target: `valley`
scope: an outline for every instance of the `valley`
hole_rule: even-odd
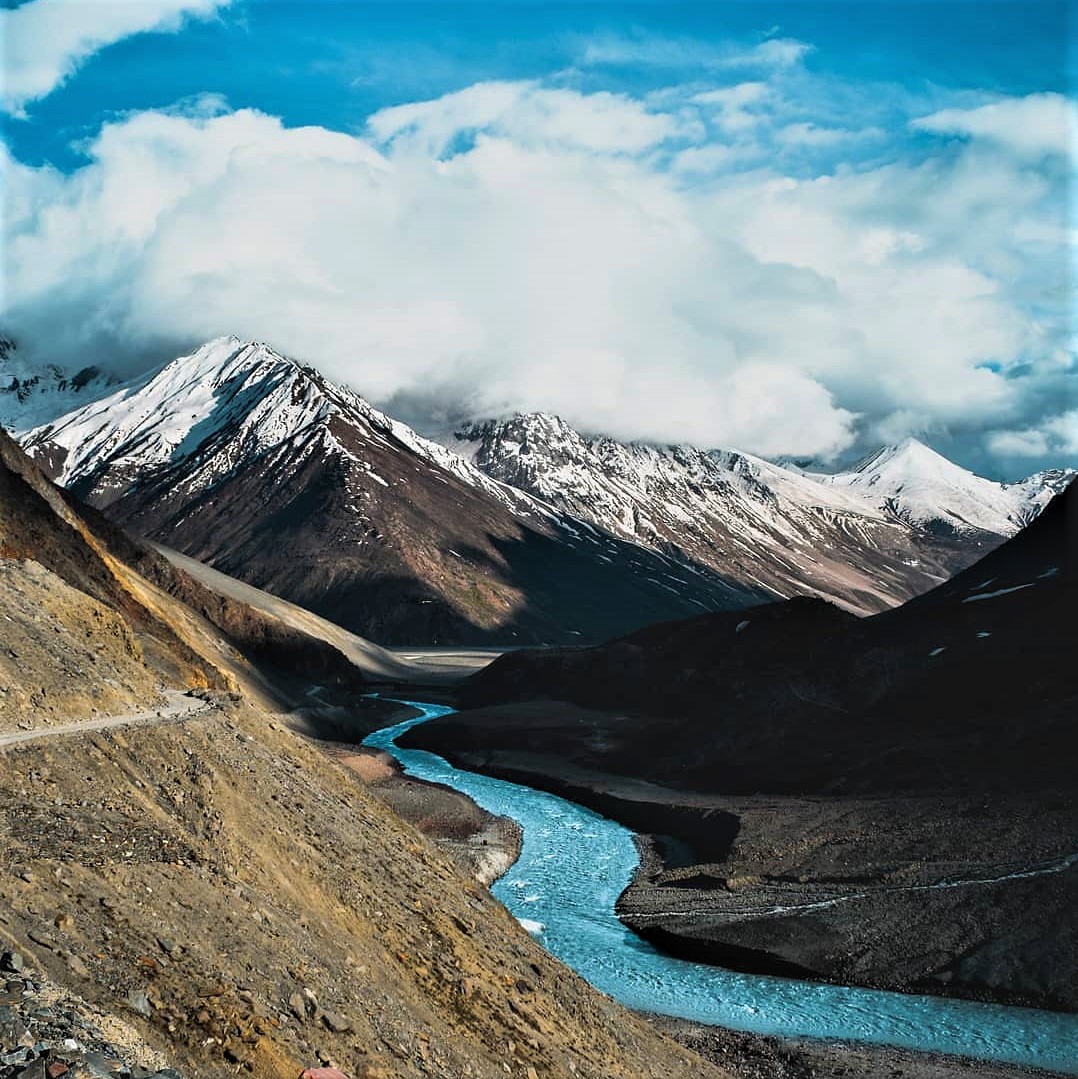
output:
[[[532,416],[458,455],[409,431],[354,396],[263,347],[225,339],[22,437],[44,471],[0,432],[0,586],[10,645],[0,656],[0,766],[6,777],[0,927],[5,947],[28,972],[0,1015],[22,1038],[39,994],[59,993],[50,1021],[82,1024],[82,1045],[198,1078],[244,1071],[284,1079],[318,1063],[358,1076],[617,1075],[859,1076],[1069,1073],[1073,1017],[1075,819],[1066,728],[1075,692],[1066,628],[1069,493],[1049,500],[1066,473],[1007,488],[948,473],[948,520],[920,516],[924,487],[911,503],[886,492],[887,467],[918,471],[930,488],[943,466],[913,445],[865,463],[873,495],[743,456],[589,443]],[[729,509],[708,557],[653,525],[678,495]],[[549,466],[552,429],[579,460],[617,461],[618,485],[578,488]],[[449,565],[491,596],[511,578],[520,592],[509,620],[458,605]],[[462,532],[477,525],[542,555],[538,561],[462,559]],[[411,567],[405,592],[385,592],[389,551]],[[498,478],[509,440],[532,471]],[[1036,657],[1025,683],[1012,677],[1015,652]],[[625,477],[643,460],[662,491]],[[397,698],[417,704],[427,722],[402,721]],[[933,589],[926,586],[988,550],[987,558]],[[565,634],[567,602],[591,628]],[[418,619],[405,595],[433,598]],[[614,497],[639,506],[630,528]],[[735,535],[752,562],[729,555]]]
[[[1078,117],[1066,0],[707,0],[327,0],[5,0],[0,18],[0,1079],[1078,1079],[1078,339],[1074,332],[1074,156]]]

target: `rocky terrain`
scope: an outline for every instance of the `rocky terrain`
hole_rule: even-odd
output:
[[[1074,492],[1069,490],[1026,530],[949,583],[891,612],[860,620],[818,601],[800,600],[655,627],[595,649],[521,651],[502,657],[467,685],[464,701],[481,707],[427,723],[402,740],[446,755],[456,763],[564,793],[650,836],[642,871],[620,905],[627,922],[670,951],[743,969],[1072,1009],[1078,1006],[1072,972],[1078,958],[1078,857],[1073,724],[1078,692],[1070,625],[1073,610]]]

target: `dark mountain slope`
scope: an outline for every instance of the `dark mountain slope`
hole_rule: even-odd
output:
[[[405,739],[472,768],[570,795],[642,833],[643,866],[619,905],[626,923],[666,950],[726,967],[886,987],[972,996],[1066,1010],[1078,1009],[1078,781],[1073,765],[1078,745],[1078,650],[1075,638],[1075,491],[1072,486],[1027,529],[953,581],[891,612],[859,621],[820,601],[799,600],[659,625],[595,648],[512,653],[495,662],[468,686],[467,702],[481,707],[420,726]]]
[[[630,710],[639,720],[611,714],[601,723],[615,748],[602,753],[605,768],[695,790],[791,792],[916,789],[944,784],[1009,788],[1074,782],[1065,752],[1076,744],[1070,717],[1078,713],[1078,669],[1074,631],[1074,488],[1057,498],[1029,528],[945,585],[892,611],[859,621],[818,600],[797,600],[655,626],[596,648],[515,653],[504,657],[474,679],[466,691],[469,705],[541,698],[568,700],[599,710]],[[444,745],[468,735],[466,718],[431,725],[429,737]],[[561,750],[575,761],[596,759],[583,733],[577,739],[568,731]],[[504,732],[505,741],[529,738],[526,730]]]

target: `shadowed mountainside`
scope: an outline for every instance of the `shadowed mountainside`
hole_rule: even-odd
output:
[[[563,749],[577,763],[592,763],[688,789],[733,793],[761,790],[792,793],[910,789],[945,785],[1024,789],[1072,781],[1064,750],[1074,745],[1071,719],[1078,704],[1078,670],[1074,665],[1075,493],[1072,487],[1017,536],[948,583],[894,610],[860,621],[819,600],[801,599],[659,625],[594,648],[515,652],[501,658],[468,683],[464,700],[472,706],[541,698],[565,700],[602,711],[625,710],[641,718],[610,715],[601,732],[610,742],[600,752],[567,731]],[[450,740],[454,717],[430,726]],[[467,722],[458,719],[459,735],[467,738]],[[505,740],[529,735],[506,729]]]

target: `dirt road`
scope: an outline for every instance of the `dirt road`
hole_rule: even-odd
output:
[[[33,726],[29,729],[0,732],[0,748],[39,739],[83,734],[118,727],[180,723],[211,710],[216,706],[201,699],[187,696],[177,691],[170,690],[165,692],[166,702],[156,708],[111,716],[102,716],[70,723],[45,726]]]

